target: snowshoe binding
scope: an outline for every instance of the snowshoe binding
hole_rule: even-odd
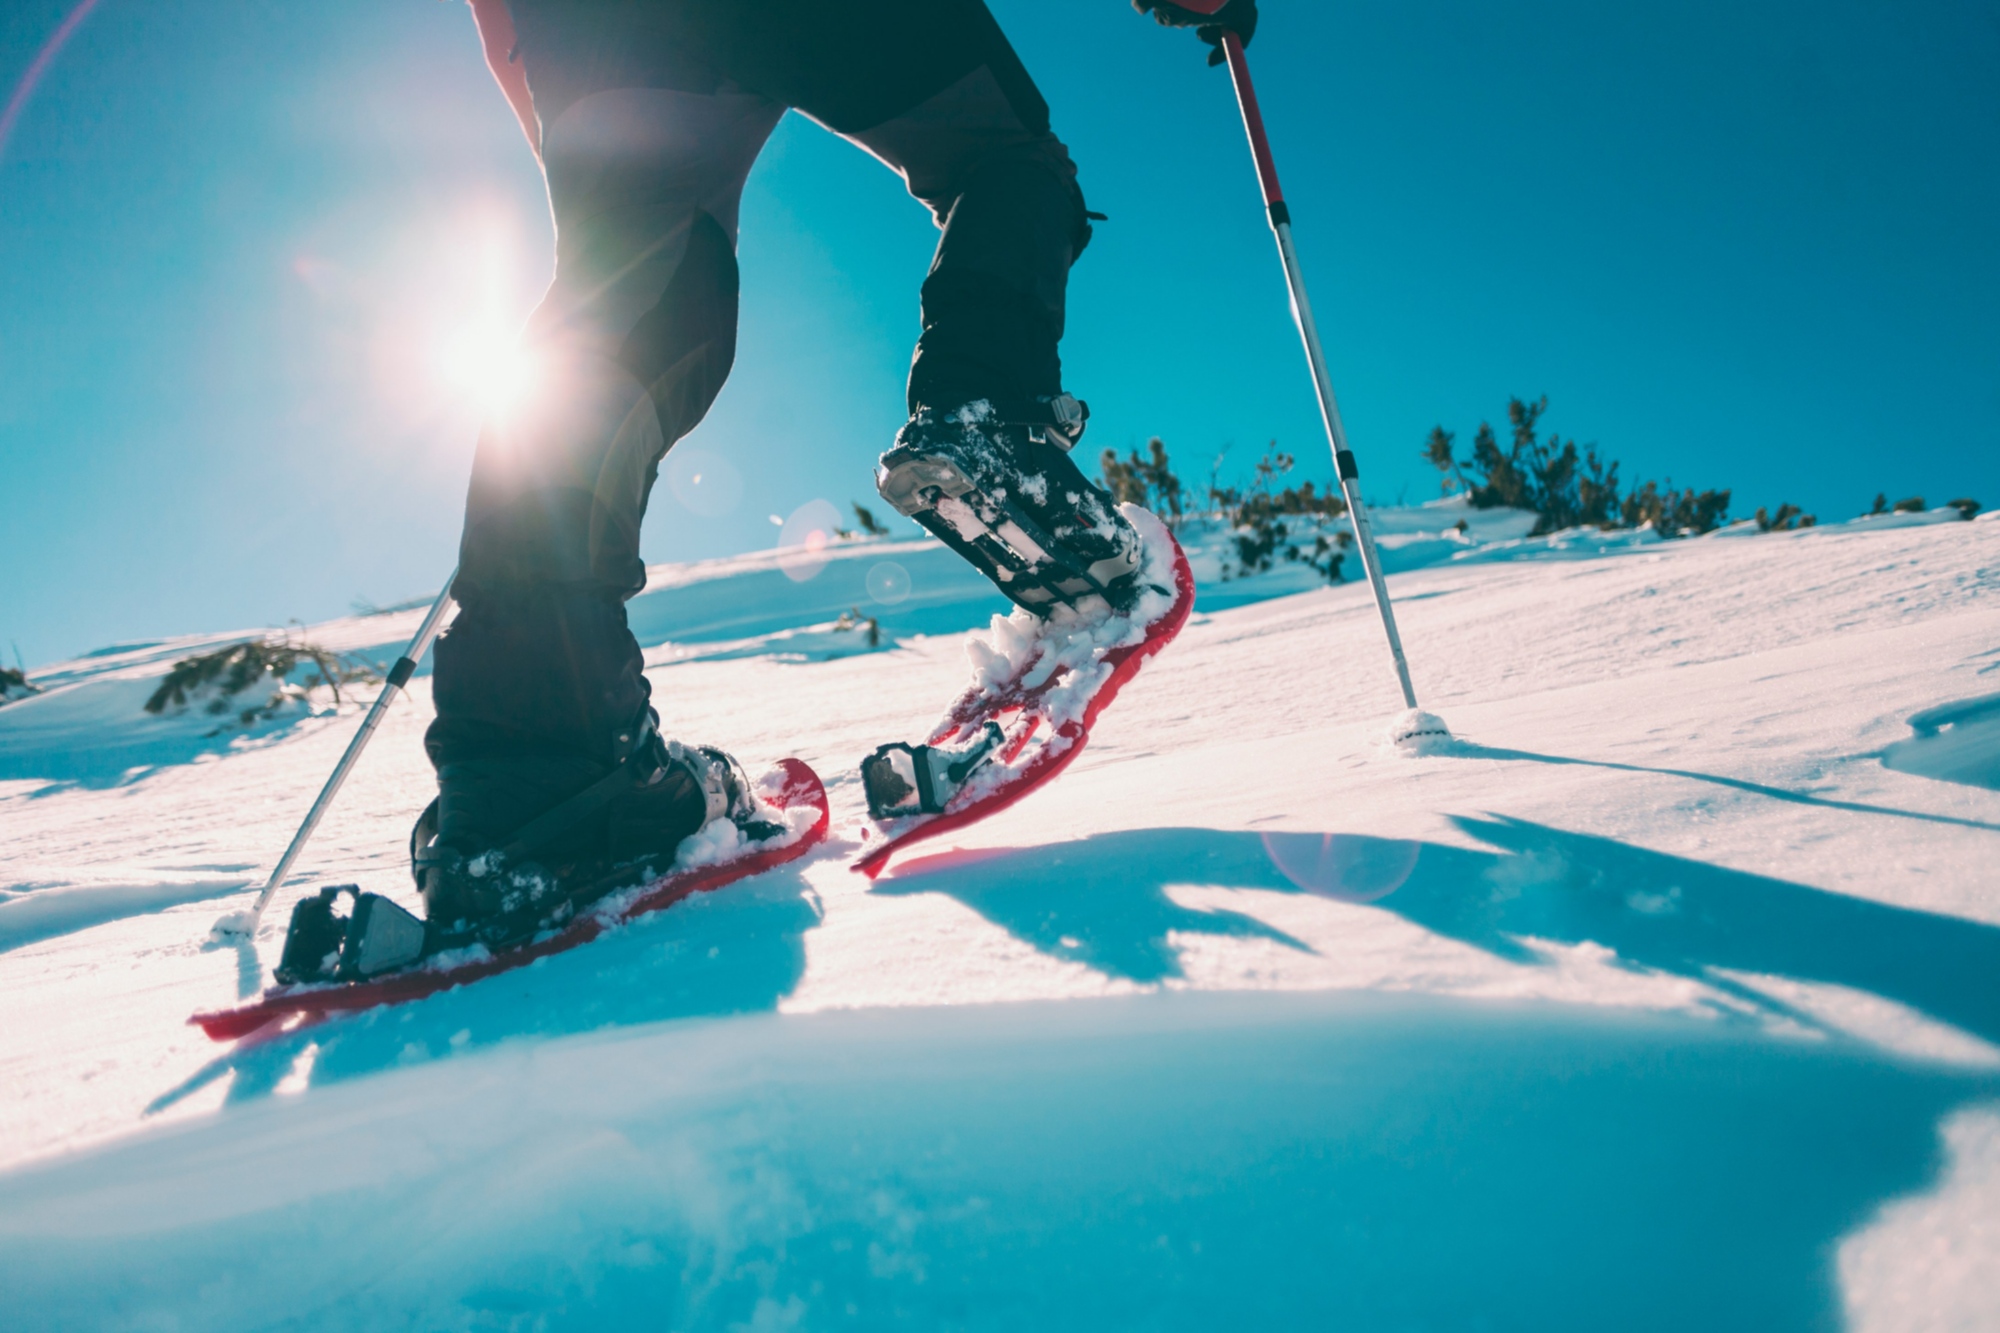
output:
[[[1141,563],[1132,578],[1130,601],[1123,609],[1094,597],[1075,608],[1058,604],[1042,616],[1018,608],[966,642],[973,680],[922,742],[879,746],[862,762],[861,775],[874,824],[863,831],[869,844],[853,867],[872,878],[910,844],[968,826],[1004,809],[1055,778],[1083,750],[1095,719],[1144,664],[1172,640],[1189,618],[1195,593],[1192,569],[1170,530],[1146,509],[1127,503],[1119,515],[1141,537]]]
[[[1136,598],[1142,542],[1109,495],[1084,477],[1069,452],[1081,437],[1089,414],[1085,403],[1067,394],[1011,405],[980,399],[948,411],[920,407],[877,466],[877,489],[892,506],[933,533],[987,575],[1009,599],[1044,619],[1059,605],[1073,606],[1095,595],[1122,611]]]
[[[879,821],[919,814],[940,814],[969,778],[1001,748],[1007,737],[998,722],[989,719],[971,741],[955,746],[945,745],[894,743],[878,747],[862,764],[863,785],[871,816]]]
[[[361,981],[409,967],[425,955],[426,923],[384,896],[362,892],[356,884],[326,887],[317,894],[301,900],[294,909],[275,979],[282,984]],[[350,901],[344,915],[337,911],[343,896]]]

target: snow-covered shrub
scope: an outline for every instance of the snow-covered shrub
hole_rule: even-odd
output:
[[[869,648],[879,647],[881,642],[881,632],[878,618],[863,615],[857,607],[841,613],[831,628],[838,632],[855,632],[863,635]]]
[[[1923,496],[1912,496],[1897,501],[1891,506],[1885,492],[1878,492],[1871,507],[1862,517],[1869,518],[1900,514],[1923,514],[1929,512],[1929,508]],[[1962,497],[1948,502],[1943,508],[1955,509],[1968,521],[1976,517],[1983,509],[1978,500]]]
[[[1896,501],[1893,506],[1889,503],[1885,492],[1878,492],[1866,517],[1874,517],[1894,513],[1926,513],[1927,506],[1922,496],[1914,496]]]
[[[24,671],[19,669],[0,667],[0,706],[40,692],[39,688],[27,679]]]
[[[1198,518],[1218,521],[1230,528],[1233,550],[1223,561],[1221,576],[1224,580],[1268,571],[1279,561],[1307,564],[1333,582],[1340,582],[1343,557],[1353,538],[1347,528],[1333,523],[1347,511],[1336,487],[1321,491],[1311,480],[1278,488],[1279,481],[1292,472],[1296,460],[1271,443],[1254,467],[1253,479],[1247,488],[1225,487],[1219,481],[1220,455],[1206,487],[1207,506],[1199,511],[1189,508],[1190,490],[1175,473],[1162,438],[1153,436],[1143,457],[1134,449],[1122,460],[1109,448],[1100,456],[1103,484],[1117,502],[1140,504],[1178,531],[1184,522]]]
[[[381,680],[379,673],[366,662],[288,637],[241,641],[179,660],[143,707],[149,714],[180,713],[196,708],[219,719],[218,732],[233,724],[248,725],[275,717],[288,708],[310,709],[313,692],[328,690],[335,705],[340,704],[342,685]]]

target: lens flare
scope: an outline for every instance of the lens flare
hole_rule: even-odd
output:
[[[464,227],[471,243],[437,269],[452,295],[441,303],[440,318],[432,326],[432,371],[444,391],[488,420],[518,411],[526,397],[540,388],[547,369],[523,344],[520,266],[512,232],[503,219],[489,214],[476,217]]]
[[[728,515],[736,509],[744,494],[744,483],[740,472],[722,455],[685,444],[677,444],[668,455],[664,469],[664,478],[674,498],[694,515],[711,518]]]
[[[67,42],[95,7],[99,0],[81,0],[40,48],[27,70],[19,80],[0,113],[0,153],[4,150],[21,115],[39,83]]]
[[[839,510],[828,500],[815,499],[799,507],[783,522],[778,543],[781,549],[780,566],[784,573],[795,582],[806,582],[818,575],[827,563],[826,549],[835,541],[841,516]]]
[[[874,602],[887,606],[897,605],[909,597],[912,585],[910,576],[906,568],[897,562],[883,561],[871,567],[866,577],[866,587]]]
[[[1354,903],[1371,903],[1399,889],[1414,871],[1421,849],[1421,842],[1342,834],[1265,832],[1261,836],[1267,856],[1284,877],[1305,892]]]

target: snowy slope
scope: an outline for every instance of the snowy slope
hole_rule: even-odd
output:
[[[1451,503],[1377,516],[1419,689],[1462,738],[1450,754],[1408,760],[1380,741],[1398,701],[1365,587],[1316,588],[1301,568],[1219,583],[1221,534],[1191,531],[1202,596],[1182,639],[1129,687],[1062,784],[868,883],[852,873],[860,754],[924,729],[963,679],[963,640],[999,603],[930,543],[857,543],[659,569],[632,611],[668,727],[761,761],[798,753],[828,777],[837,823],[825,854],[527,970],[423,1003],[240,1049],[214,1048],[181,1020],[262,985],[293,896],[331,878],[409,897],[401,842],[429,791],[422,678],[365,759],[253,949],[205,946],[205,928],[274,859],[354,724],[331,710],[212,737],[202,718],[147,719],[138,705],[193,640],[129,647],[33,674],[48,692],[0,710],[0,1269],[18,1327],[909,1327],[1982,1328],[2000,1298],[2000,523],[1916,515],[1773,536],[1526,535],[1522,515],[1468,515]],[[327,647],[392,657],[420,610],[314,626]],[[878,619],[879,644],[836,623],[849,608]]]

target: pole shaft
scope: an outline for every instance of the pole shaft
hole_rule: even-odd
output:
[[[1417,699],[1358,483],[1358,468],[1346,442],[1344,428],[1294,246],[1288,205],[1283,199],[1262,118],[1241,42],[1233,32],[1224,32],[1223,45],[1288,286],[1293,316],[1305,349],[1338,480],[1356,540],[1356,545],[1384,628],[1406,707],[1417,709]]]
[[[456,572],[437,597],[403,654],[391,670],[382,689],[257,898],[251,910],[253,921],[263,913],[278,887],[293,866],[382,721],[390,704],[405,686],[454,604],[450,591]]]
[[[1224,32],[1223,46],[1267,210],[1277,207],[1282,213],[1284,201],[1258,100],[1250,77],[1243,46],[1235,32]]]
[[[1357,548],[1381,618],[1406,707],[1415,710],[1418,705],[1386,583],[1358,483],[1358,471],[1351,452],[1347,447],[1342,422],[1295,252],[1289,221],[1278,223],[1274,228],[1290,289],[1294,314],[1311,367],[1321,414],[1333,453],[1339,483],[1356,539]]]

